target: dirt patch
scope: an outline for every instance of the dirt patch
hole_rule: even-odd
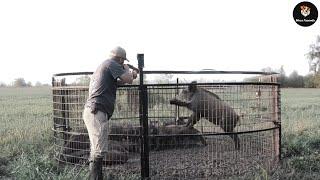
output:
[[[234,175],[243,175],[251,172],[255,172],[261,168],[267,170],[273,166],[273,158],[270,147],[272,147],[256,141],[256,137],[242,137],[243,143],[241,147],[245,147],[238,151],[234,149],[234,145],[232,139],[227,137],[216,137],[207,139],[208,146],[197,146],[186,148],[167,149],[159,151],[151,151],[149,157],[150,161],[150,175],[151,179],[208,179],[217,178],[222,179]],[[140,175],[140,155],[138,154],[129,157],[128,162],[122,165],[111,166],[107,168],[107,171],[112,172],[112,174],[130,177],[134,175]]]

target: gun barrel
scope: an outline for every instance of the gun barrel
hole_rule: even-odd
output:
[[[139,69],[130,64],[127,64],[129,68],[130,68],[138,72],[139,74]]]

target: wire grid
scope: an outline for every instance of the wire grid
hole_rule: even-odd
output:
[[[87,140],[88,138],[84,123],[82,119],[83,103],[87,96],[87,88],[75,87],[53,87],[53,106],[54,124],[53,126],[55,142],[55,150],[56,156],[58,160],[63,162],[78,163],[82,163],[86,162],[89,151],[90,144]]]
[[[83,165],[88,164],[88,160],[90,153],[90,144],[88,134],[82,116],[84,105],[88,97],[88,85],[85,86],[74,83],[66,83],[66,77],[56,77],[53,81],[53,85],[52,89],[53,93],[53,128],[55,143],[54,149],[56,158],[60,163],[67,164],[78,164]],[[103,163],[105,167],[113,172],[113,173],[131,176],[134,175],[140,175],[140,146],[141,128],[139,120],[139,95],[138,86],[131,86],[129,87],[119,87],[117,93],[117,101],[115,105],[115,111],[108,125],[109,136],[108,147],[108,153],[104,156]]]
[[[276,84],[260,83],[200,83],[197,87],[216,94],[226,106],[232,109],[241,118],[237,120],[225,113],[232,120],[225,124],[235,124],[233,131],[240,138],[240,149],[236,151],[234,142],[230,135],[230,127],[229,132],[221,129],[223,122],[219,124],[208,121],[207,117],[202,117],[191,130],[184,127],[187,120],[193,112],[185,107],[179,107],[168,103],[173,99],[184,89],[188,88],[188,84],[177,84],[147,85],[148,100],[149,144],[150,154],[149,152],[150,175],[151,179],[176,178],[181,179],[217,177],[245,173],[252,171],[258,166],[268,170],[279,160],[279,148],[280,144],[279,133],[279,126],[276,126],[276,122],[280,122],[280,90]],[[65,78],[55,78],[53,82],[54,133],[56,158],[60,162],[70,164],[83,164],[87,161],[90,151],[90,145],[87,133],[82,117],[83,107],[88,95],[88,85],[71,83],[65,83]],[[104,165],[115,174],[125,177],[139,176],[141,171],[141,129],[139,115],[139,88],[135,85],[118,87],[114,114],[109,123],[109,138],[110,142],[108,152],[104,160]],[[211,101],[202,100],[203,111],[209,111]],[[214,111],[221,112],[222,106],[216,106],[221,108]]]
[[[161,85],[148,85],[148,110],[149,124],[156,124],[159,131],[156,135],[150,135],[151,142],[150,163],[150,176],[154,179],[158,179],[174,177],[180,179],[209,178],[215,176],[222,176],[247,173],[254,170],[257,166],[265,169],[270,170],[278,158],[279,152],[279,130],[275,123],[279,121],[279,103],[276,103],[279,92],[277,85],[259,84],[254,83],[245,85],[241,84],[215,83],[204,83],[196,87],[213,93],[219,97],[221,101],[209,102],[211,98],[203,98],[195,112],[208,112],[210,107],[218,107],[208,115],[204,114],[195,125],[193,130],[189,132],[182,132],[179,123],[185,123],[194,111],[184,107],[178,107],[174,105],[170,105],[169,101],[175,97],[179,98],[179,93],[184,89],[188,89],[188,85]],[[236,151],[234,142],[230,135],[232,132],[237,133],[240,140],[240,149]],[[224,110],[223,116],[226,116],[230,120],[223,120],[220,124],[216,122],[222,120],[216,115]],[[233,109],[240,118],[238,121],[231,112],[225,111],[226,106]],[[230,130],[225,132],[221,127],[236,124],[234,128],[225,128]],[[216,118],[209,121],[207,116],[212,116]],[[202,138],[207,142],[204,145]],[[218,105],[222,101],[224,105]],[[183,118],[183,122],[179,122]]]

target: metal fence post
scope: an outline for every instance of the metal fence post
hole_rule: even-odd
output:
[[[179,106],[175,106],[175,115],[176,117],[175,121],[175,125],[177,125],[177,122],[180,117]],[[175,96],[177,96],[179,93],[179,78],[177,78],[176,81],[176,91],[175,94],[176,92]]]
[[[143,71],[144,63],[144,54],[138,54],[137,57],[138,61],[138,65],[140,73],[139,76],[140,76],[139,95],[139,104],[140,102],[139,110],[139,114],[141,130],[140,132],[142,132],[141,135],[141,178],[144,179],[149,179],[149,155],[148,134],[148,100],[147,87],[144,83],[144,75]]]
[[[274,147],[275,158],[275,162],[277,163],[280,161],[281,157],[281,115],[280,96],[280,85],[273,85],[272,88],[272,97],[273,115],[273,120],[276,127],[278,127],[278,128],[274,130],[273,136],[275,148]],[[274,76],[270,76],[270,82],[273,83],[277,83],[277,78]]]

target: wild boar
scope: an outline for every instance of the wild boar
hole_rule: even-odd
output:
[[[205,138],[201,135],[199,131],[193,127],[188,127],[184,125],[176,125],[172,124],[170,125],[160,126],[159,129],[158,133],[159,137],[155,137],[155,150],[159,150],[164,148],[181,147],[185,146],[198,144],[200,143],[203,145],[207,145]]]
[[[128,148],[129,152],[140,152],[141,148],[140,143],[141,145],[141,133],[142,127],[141,127],[137,125],[136,126],[129,124],[113,124],[109,126],[109,139],[112,140],[118,141],[120,142]],[[158,133],[158,128],[151,122],[148,127],[149,132],[147,133],[150,135],[157,135]],[[154,139],[150,138],[149,137],[149,141],[154,141]]]
[[[240,143],[239,138],[237,134],[233,134],[235,127],[240,118],[233,108],[231,107],[225,102],[217,95],[213,93],[202,88],[197,87],[197,84],[194,80],[187,88],[182,90],[179,94],[177,98],[170,100],[170,104],[186,107],[192,111],[193,111],[192,115],[188,118],[187,126],[192,126],[198,122],[201,118],[205,118],[209,121],[216,125],[220,126],[225,132],[233,133],[229,135],[233,140],[235,144],[235,147],[238,151],[240,148]]]

